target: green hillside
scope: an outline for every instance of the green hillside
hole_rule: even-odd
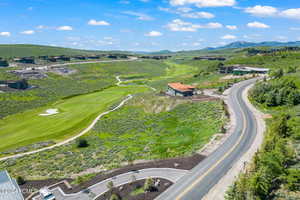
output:
[[[99,53],[97,54],[106,53],[122,53],[120,52],[115,52],[95,51],[83,50],[67,48],[58,47],[46,46],[39,45],[19,44],[13,44],[11,45],[0,45],[0,57],[5,58],[17,57],[38,56],[42,56],[46,55],[50,56],[69,55],[79,55],[92,54]]]

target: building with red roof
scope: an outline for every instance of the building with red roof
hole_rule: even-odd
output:
[[[169,83],[168,86],[167,94],[174,96],[193,96],[195,92],[195,87],[190,85],[186,85],[178,82],[176,83]]]

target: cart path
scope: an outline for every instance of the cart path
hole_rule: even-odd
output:
[[[128,95],[124,100],[122,100],[120,104],[114,108],[108,111],[102,113],[96,117],[90,125],[78,134],[77,135],[70,138],[54,145],[36,150],[18,154],[0,158],[0,161],[2,161],[13,158],[17,158],[25,156],[52,149],[66,144],[82,136],[91,130],[102,117],[120,108],[128,101],[134,97],[132,95]]]

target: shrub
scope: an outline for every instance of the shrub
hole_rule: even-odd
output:
[[[85,139],[79,139],[77,142],[77,147],[80,148],[88,147],[89,145],[87,140]]]
[[[120,196],[116,194],[112,194],[109,200],[121,200]]]
[[[144,190],[147,191],[151,192],[156,190],[155,186],[154,185],[154,180],[151,178],[147,178],[149,179],[146,179],[144,186]]]
[[[23,177],[19,176],[18,175],[17,180],[18,185],[22,185],[26,183],[25,179]]]

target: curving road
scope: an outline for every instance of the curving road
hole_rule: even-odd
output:
[[[165,192],[155,199],[158,200],[198,200],[203,198],[231,168],[251,146],[257,134],[257,123],[254,115],[243,99],[243,91],[258,79],[251,79],[237,84],[232,87],[228,96],[228,106],[233,109],[236,121],[236,125],[234,130],[230,136],[220,147],[193,169],[186,175],[180,179],[171,187]]]

